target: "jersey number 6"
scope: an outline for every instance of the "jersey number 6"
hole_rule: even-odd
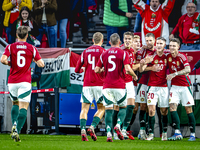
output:
[[[25,57],[20,54],[26,54],[25,51],[18,51],[17,54],[17,65],[20,67],[24,67],[26,62]]]

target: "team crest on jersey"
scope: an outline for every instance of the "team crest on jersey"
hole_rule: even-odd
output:
[[[170,56],[169,58],[169,62],[172,62],[172,58]]]
[[[141,98],[142,103],[144,100],[144,98]]]
[[[177,66],[179,66],[179,61],[177,61]]]
[[[141,57],[140,54],[139,56],[138,54],[137,59],[139,59],[140,61]]]
[[[158,62],[158,60],[155,60],[154,63],[157,64]]]
[[[151,100],[148,100],[148,103],[151,103]]]

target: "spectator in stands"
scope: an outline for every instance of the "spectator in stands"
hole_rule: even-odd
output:
[[[139,12],[138,12],[136,16],[134,28],[134,33],[137,32],[141,32],[141,28],[142,18]],[[149,5],[149,0],[146,0],[146,4]],[[144,2],[145,2],[145,1],[144,0]]]
[[[39,28],[38,26],[31,16],[31,12],[28,8],[28,7],[25,6],[21,8],[20,13],[18,18],[13,24],[11,30],[11,34],[16,40],[16,31],[18,27],[22,26],[26,26],[28,27],[29,35],[28,33],[27,43],[31,44],[35,46],[40,45],[40,42],[34,37],[37,37],[39,34]]]
[[[183,0],[184,3],[181,10],[182,14],[183,15],[187,13],[187,9],[186,8],[187,4],[191,2],[195,3],[196,7],[196,11],[200,13],[200,0],[198,3],[197,0]]]
[[[127,31],[128,31],[130,23],[129,19],[127,18],[131,18],[133,17],[132,10],[132,1],[126,0],[105,0],[104,5],[104,13],[103,22],[106,26],[107,34],[107,46],[110,46],[109,42],[110,40],[110,36],[114,33],[118,33],[120,37],[121,43],[123,40],[123,33]]]
[[[187,14],[183,15],[178,21],[177,25],[176,26],[172,32],[171,36],[170,34],[170,39],[173,38],[175,33],[179,32],[179,36],[182,40],[181,50],[199,50],[200,48],[200,16],[199,18],[200,13],[196,12],[196,6],[194,3],[190,2],[191,3],[188,3],[186,8],[187,10]]]
[[[4,12],[5,10],[5,14],[4,21],[3,23],[6,28],[6,32],[8,37],[8,43],[10,44],[14,42],[15,41],[14,37],[11,36],[10,31],[11,33],[12,24],[13,24],[16,19],[17,21],[17,19],[19,15],[19,11],[20,11],[22,7],[26,6],[30,9],[28,10],[32,10],[32,0],[4,0],[3,3],[2,8]]]
[[[80,26],[82,30],[81,30],[83,38],[82,38],[81,42],[85,44],[89,44],[88,35],[88,22],[87,13],[88,7],[95,5],[96,5],[95,1],[93,0],[71,0],[70,6],[71,8],[70,25],[69,38],[69,42],[68,40],[67,44],[73,44],[73,40],[74,24],[77,17],[78,12],[80,17],[79,17],[81,24]]]
[[[57,24],[59,32],[59,37],[62,49],[63,48],[67,47],[66,46],[66,42],[67,36],[66,29],[69,16],[70,12],[70,8],[69,6],[70,0],[57,0],[57,9],[56,16]]]
[[[37,101],[38,93],[32,93],[31,96],[30,106],[31,112],[31,124],[30,129],[28,133],[29,134],[36,134],[37,132],[37,124],[36,109],[36,105]],[[32,84],[31,82],[32,86],[32,90],[36,90],[39,89],[39,83],[41,76],[42,68],[39,68],[33,61],[30,67],[31,67],[31,72]]]
[[[169,42],[169,33],[168,18],[173,8],[175,1],[176,0],[167,0],[161,5],[159,1],[160,0],[150,0],[150,6],[146,4],[142,1],[137,0],[133,0],[134,5],[141,15],[142,19],[142,25],[141,27],[142,31],[141,36],[142,34],[142,44],[145,45],[146,45],[145,40],[145,35],[148,33],[153,33],[155,36],[155,38],[159,37],[163,37],[168,40],[167,41],[166,43],[168,46]]]
[[[47,34],[48,41],[49,43],[49,47],[57,47],[57,24],[56,20],[55,13],[57,10],[57,4],[56,0],[35,0],[34,2],[33,11],[35,15],[35,18],[36,22],[39,26],[39,31],[40,33],[38,37],[37,35],[37,39],[41,42],[42,38],[44,33]]]

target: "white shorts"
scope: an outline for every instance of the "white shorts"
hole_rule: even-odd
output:
[[[102,103],[103,100],[102,93],[103,86],[85,86],[87,87],[83,87],[81,97],[81,103],[92,103],[95,98],[96,103]]]
[[[134,88],[133,81],[126,83],[127,96],[126,99],[131,98],[135,99],[135,92]]]
[[[159,87],[151,86],[150,85],[149,90],[147,94],[147,105],[156,105],[158,102],[158,107],[163,108],[169,107],[169,91],[168,87]]]
[[[11,100],[14,101],[25,102],[29,102],[30,104],[31,92],[31,83],[26,82],[22,82],[20,83],[9,83],[8,85],[8,89],[10,93]]]
[[[147,103],[146,99],[147,85],[142,84],[138,84],[137,89],[137,94],[135,102],[138,103]]]
[[[191,88],[186,86],[178,86],[172,85],[171,90],[170,88],[169,104],[173,103],[180,104],[181,102],[182,106],[190,106],[194,105],[194,100],[192,94]]]
[[[126,89],[106,88],[105,90],[104,88],[102,92],[104,101],[103,102],[104,106],[108,107],[112,107],[114,105],[112,104],[117,105],[121,107],[126,106],[127,102],[126,100],[126,96],[127,94]]]

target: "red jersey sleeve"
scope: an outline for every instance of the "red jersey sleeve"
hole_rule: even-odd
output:
[[[99,58],[98,62],[96,66],[100,67],[101,69],[103,65],[102,56],[102,55],[101,53],[100,60]]]
[[[169,17],[170,14],[174,6],[175,0],[164,0],[166,1],[162,4],[162,8],[166,16]]]
[[[8,45],[8,47],[7,45],[3,54],[4,56],[5,54],[8,58],[10,55],[10,49],[11,45]]]
[[[130,64],[129,57],[128,53],[124,51],[123,59],[123,63],[124,65],[129,64]]]
[[[35,61],[37,61],[41,59],[41,57],[37,49],[35,49],[37,48],[33,46],[33,52],[34,56],[33,56]]]
[[[182,54],[179,54],[180,59],[181,59],[184,66],[185,67],[186,66],[190,66],[188,62],[187,56],[185,54],[181,53]]]
[[[76,73],[80,73],[81,69],[81,67],[82,67],[84,63],[83,58],[83,54],[82,52],[81,57],[79,57],[79,59],[76,65],[75,71]]]
[[[142,17],[144,12],[144,11],[146,7],[150,7],[141,0],[133,0],[134,6],[139,12],[141,15]]]

